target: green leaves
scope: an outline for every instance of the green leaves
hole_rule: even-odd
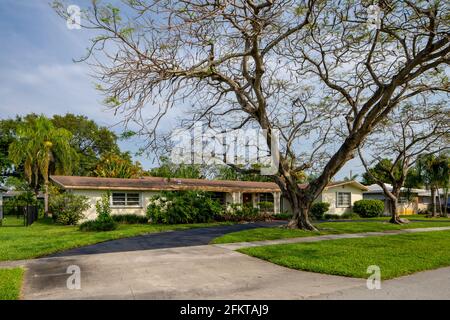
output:
[[[55,174],[70,174],[77,160],[77,156],[75,151],[70,144],[72,135],[69,131],[61,128],[56,128],[49,119],[42,115],[37,117],[30,117],[18,126],[16,140],[11,143],[9,147],[9,157],[16,166],[23,166],[25,175],[30,185],[37,189],[40,183],[40,178],[47,182],[49,178],[49,172],[53,164]]]
[[[103,156],[94,171],[94,175],[99,177],[120,178],[138,178],[144,174],[143,170],[139,162],[134,163],[123,155],[119,155],[110,153]]]

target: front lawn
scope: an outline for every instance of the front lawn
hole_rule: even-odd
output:
[[[22,268],[16,268],[12,269],[0,269],[0,300],[15,300],[19,299],[23,279],[24,271]]]
[[[103,232],[80,232],[76,226],[65,226],[53,224],[51,219],[45,220],[43,219],[28,227],[18,226],[6,226],[0,227],[0,261],[26,259],[38,257],[73,248],[92,244],[109,240],[165,231],[222,225],[231,223],[207,223],[176,225],[128,224],[119,224],[118,230]]]
[[[9,226],[7,227],[14,226],[24,226],[24,219],[23,217],[17,218],[16,216],[12,215],[13,216],[7,215],[9,216],[4,216],[3,220],[2,218],[1,226]]]
[[[328,274],[352,277],[366,278],[370,275],[366,273],[368,266],[375,265],[380,267],[382,279],[388,279],[410,274],[420,271],[434,269],[450,265],[450,231],[431,232],[395,235],[354,239],[347,239],[331,240],[309,243],[287,244],[245,248],[237,251],[289,268]]]
[[[361,221],[343,222],[328,222],[317,224],[316,225],[320,232],[313,232],[298,230],[287,229],[282,227],[262,228],[247,230],[226,234],[213,240],[212,243],[227,243],[271,240],[300,237],[304,237],[331,234],[353,233],[370,232],[417,228],[450,226],[450,220],[447,222],[432,221],[428,222],[412,222],[408,224],[400,225],[391,224],[386,221],[380,220],[375,220],[366,222]]]

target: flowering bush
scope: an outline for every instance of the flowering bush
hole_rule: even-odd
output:
[[[255,208],[250,205],[234,204],[228,204],[225,211],[222,215],[222,218],[226,221],[258,221],[265,220],[269,218],[270,214],[261,213],[259,209]]]

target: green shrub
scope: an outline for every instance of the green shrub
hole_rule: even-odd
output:
[[[113,221],[108,221],[89,220],[82,223],[81,223],[79,227],[80,231],[108,231],[115,230],[117,227],[117,223]]]
[[[347,212],[349,213],[345,213],[340,216],[342,220],[343,219],[359,219],[361,218],[357,213],[353,212]]]
[[[110,193],[108,192],[102,196],[101,200],[97,201],[96,205],[96,209],[97,217],[95,220],[90,220],[85,222],[80,225],[79,229],[82,231],[108,231],[117,229],[117,224],[111,216],[110,199]]]
[[[115,222],[123,224],[144,224],[148,223],[148,218],[145,216],[138,215],[134,214],[121,214],[119,215],[112,215],[112,218]]]
[[[211,199],[208,193],[197,191],[182,191],[178,192],[165,192],[152,198],[147,209],[147,215],[149,220],[153,223],[171,224],[194,223],[201,223],[213,221],[219,219],[223,210],[222,207],[218,201]]]
[[[66,225],[73,225],[77,224],[80,220],[84,218],[83,212],[90,207],[87,197],[70,193],[63,193],[50,197],[49,202],[49,208],[52,213],[52,217],[55,222],[59,224]]]
[[[326,202],[314,202],[310,209],[311,216],[318,220],[322,219],[325,213],[329,210],[330,204]]]
[[[274,204],[275,203],[266,201],[264,202],[259,202],[259,209],[261,213],[267,213],[272,214],[274,210]]]
[[[288,213],[280,213],[278,214],[274,214],[272,215],[273,219],[278,220],[289,220],[293,218],[292,214]]]
[[[365,200],[360,200],[355,202],[353,205],[353,211],[362,217],[367,218],[380,216],[383,213],[384,209],[384,202],[380,200],[373,200],[363,199]]]

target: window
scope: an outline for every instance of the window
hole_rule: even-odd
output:
[[[349,192],[338,192],[337,195],[337,207],[351,207],[351,193]]]
[[[115,192],[113,193],[112,194],[112,205],[115,206],[140,206],[140,194],[138,193],[129,193],[119,192]]]
[[[259,196],[259,202],[269,202],[273,203],[274,201],[274,197],[272,193],[260,193]]]

